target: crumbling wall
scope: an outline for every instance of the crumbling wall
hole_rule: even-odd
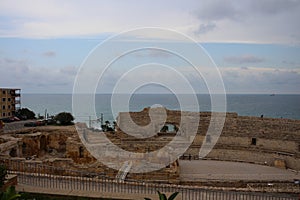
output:
[[[260,117],[239,116],[235,113],[226,113],[226,120],[220,137],[212,152],[206,156],[209,159],[228,160],[250,162],[263,164],[267,164],[271,166],[275,166],[275,159],[281,159],[286,163],[286,167],[291,169],[300,170],[300,120],[264,118]],[[185,153],[185,155],[190,155],[194,158],[197,158],[208,128],[211,118],[211,112],[199,112],[200,119],[197,134],[190,147]],[[150,123],[149,112],[149,107],[140,112],[130,112],[130,115],[135,123],[141,125],[146,125]],[[180,111],[175,111],[167,110],[167,118],[166,122],[180,126]],[[163,140],[162,140],[155,143],[156,148],[164,146]],[[176,135],[169,134],[169,141]],[[150,142],[154,138],[149,138]],[[122,118],[122,112],[119,116]],[[164,136],[168,136],[167,132]]]
[[[72,136],[74,137],[69,137],[66,142],[66,156],[67,158],[71,158],[75,163],[82,164],[86,164],[95,162],[96,160],[87,150],[81,142],[78,136],[76,135]]]
[[[220,137],[216,145],[206,158],[211,159],[248,162],[280,167],[284,166],[291,169],[300,170],[300,156],[299,152],[300,136],[300,120],[278,119],[239,116],[235,113],[227,113],[225,123]],[[23,157],[35,155],[44,155],[40,152],[48,153],[52,149],[62,153],[58,156],[54,154],[53,158],[42,161],[58,167],[61,166],[72,169],[81,169],[89,172],[104,173],[112,177],[118,173],[116,170],[110,169],[95,159],[87,150],[83,145],[74,126],[64,127],[55,127],[49,126],[25,130],[25,134],[13,133],[15,137],[22,140],[18,144],[23,153]],[[170,142],[177,133],[172,132],[162,131],[149,138],[143,139],[139,139],[124,133],[118,126],[116,131],[105,133],[109,140],[125,150],[135,152],[146,152],[158,150]],[[184,154],[189,155],[193,158],[197,158],[208,128],[211,117],[211,112],[191,113],[200,117],[196,136],[191,145]],[[128,174],[128,178],[156,180],[163,182],[175,182],[179,180],[179,167],[177,161],[169,166],[160,170],[154,172],[142,174]],[[150,123],[149,111],[149,107],[140,112],[130,112],[130,115],[135,122],[140,125],[146,125]],[[181,122],[181,112],[177,111],[167,110],[167,118],[166,122],[179,129]],[[122,122],[122,112],[119,116],[119,121]],[[189,120],[185,125],[190,127]]]
[[[23,143],[22,148],[22,152],[24,157],[29,157],[35,155],[37,155],[36,156],[40,154],[40,139],[41,133],[39,132],[35,133],[34,133],[23,135],[22,136],[22,141]]]

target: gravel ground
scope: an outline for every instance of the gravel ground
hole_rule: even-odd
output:
[[[295,179],[300,179],[300,175],[290,170],[280,169],[273,167],[266,166],[247,163],[235,162],[222,161],[202,160],[194,160],[190,161],[186,160],[179,160],[180,170],[180,177],[182,181],[192,181],[215,180],[250,180],[273,181],[286,181],[284,180],[292,181]]]

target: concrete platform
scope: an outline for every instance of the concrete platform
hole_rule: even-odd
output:
[[[247,163],[237,162],[220,161],[206,160],[179,160],[180,172],[180,181],[201,181],[205,180],[228,181],[234,181],[238,180],[251,181],[292,181],[295,179],[300,179],[300,173],[297,173],[290,170],[281,169],[273,167]]]

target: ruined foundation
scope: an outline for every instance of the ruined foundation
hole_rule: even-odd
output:
[[[210,122],[211,116],[210,112],[195,113],[200,116],[200,121],[196,136],[193,139],[192,144],[179,159],[209,159],[225,161],[233,161],[253,163],[298,171],[300,170],[300,120],[263,118],[239,116],[235,113],[226,113],[226,118],[223,130],[221,135],[212,151],[204,158],[199,158],[199,150],[202,145],[204,140],[209,143],[213,136],[207,136],[206,133]],[[44,126],[46,127],[25,128],[7,133],[3,133],[0,137],[0,145],[1,159],[6,158],[28,162],[46,164],[51,166],[74,170],[81,170],[86,172],[104,174],[109,177],[113,178],[117,176],[118,171],[109,168],[98,161],[90,154],[82,143],[74,126]],[[156,135],[146,139],[138,139],[128,135],[117,127],[115,132],[105,132],[106,136],[116,145],[128,151],[139,152],[147,152],[154,151],[169,143],[179,130],[180,122],[180,111],[167,110],[167,121],[164,123],[172,130],[159,130]],[[180,167],[177,160],[161,170],[142,174],[128,173],[125,179],[136,179],[146,181],[165,183],[180,183]],[[146,125],[150,122],[149,113],[149,107],[140,112],[131,112],[130,115],[135,123],[141,125]],[[119,114],[119,123],[126,123],[122,118],[122,113]],[[94,130],[88,130],[88,132],[98,133]]]

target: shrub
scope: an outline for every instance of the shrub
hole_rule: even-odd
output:
[[[35,119],[35,113],[29,109],[27,108],[23,108],[19,109],[16,113],[16,117],[20,118],[21,119]]]
[[[58,114],[54,117],[54,120],[58,122],[61,125],[69,125],[73,124],[74,117],[73,117],[71,113],[66,112],[62,112]]]

